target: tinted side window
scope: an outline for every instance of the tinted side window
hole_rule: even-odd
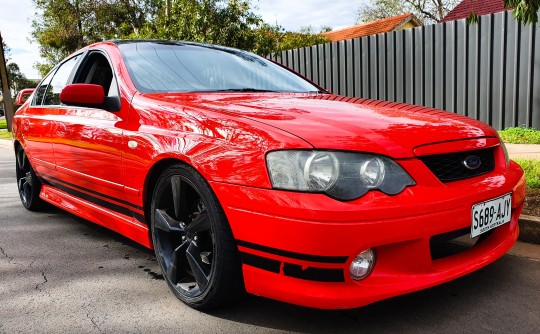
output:
[[[117,82],[110,64],[105,55],[98,51],[95,51],[90,53],[88,57],[83,62],[74,80],[74,83],[82,83],[93,84],[102,86],[105,94],[105,100],[102,107],[107,110],[112,111],[116,111],[120,110],[120,99]]]
[[[75,56],[62,64],[58,69],[54,75],[45,95],[43,105],[60,105],[60,93],[66,85],[72,71],[77,62],[79,56]]]
[[[33,98],[32,105],[42,105],[43,99],[55,71],[52,71],[42,82],[37,88]]]
[[[105,56],[96,52],[91,54],[85,62],[80,73],[74,83],[83,83],[100,85],[103,87],[105,95],[109,97],[109,91],[114,78],[111,67]]]

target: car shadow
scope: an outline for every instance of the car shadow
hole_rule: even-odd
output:
[[[486,308],[485,312],[497,312],[497,306],[485,296],[496,294],[502,284],[510,284],[507,273],[511,261],[517,261],[514,257],[506,256],[494,264],[461,278],[436,287],[382,301],[356,309],[346,310],[321,310],[302,307],[247,294],[237,301],[219,308],[204,312],[208,316],[229,321],[273,330],[309,333],[356,333],[360,331],[375,332],[418,332],[419,328],[426,332],[453,332],[447,328],[449,319],[454,319],[456,325],[475,321],[471,317],[482,307]],[[68,213],[76,223],[85,225],[87,235],[104,243],[118,242],[155,259],[154,252],[113,231]],[[63,210],[51,208],[46,211],[51,214],[67,214]],[[148,273],[155,279],[163,279],[160,273]],[[180,308],[186,307],[178,301]]]

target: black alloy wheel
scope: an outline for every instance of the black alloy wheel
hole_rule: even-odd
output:
[[[43,208],[45,203],[38,197],[41,189],[41,183],[32,167],[22,146],[17,146],[16,151],[16,176],[19,193],[23,206],[30,211],[35,211]]]
[[[218,306],[239,297],[243,291],[243,285],[239,255],[228,222],[216,197],[206,182],[195,170],[179,163],[169,168],[163,173],[158,181],[152,198],[151,209],[152,214],[151,223],[152,237],[157,258],[164,276],[169,286],[178,298],[195,309],[206,309]]]

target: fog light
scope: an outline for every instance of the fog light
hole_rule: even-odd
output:
[[[359,254],[356,257],[352,262],[350,266],[350,272],[351,278],[355,280],[359,280],[363,279],[369,275],[373,269],[375,262],[375,254],[372,249],[368,249],[363,251]]]

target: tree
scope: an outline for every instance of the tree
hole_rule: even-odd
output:
[[[20,72],[19,66],[15,63],[12,62],[7,64],[7,70],[10,86],[15,92],[17,92],[25,88],[33,88],[37,86],[37,82],[26,78],[24,74]]]
[[[412,12],[418,18],[424,22],[427,23],[441,22],[448,12],[458,4],[462,0],[376,0],[371,3],[360,8],[358,13],[357,22],[367,22]]]
[[[307,26],[301,28],[299,32],[284,32],[277,36],[278,42],[277,48],[274,52],[304,47],[329,42],[329,39],[322,35],[322,32],[326,32],[332,29],[329,27],[322,27],[319,33],[315,32],[315,28],[311,26]]]
[[[505,0],[505,8],[514,8],[513,13],[515,18],[519,21],[530,24],[536,24],[538,21],[538,12],[540,8],[540,0]]]
[[[286,33],[279,25],[270,25],[252,11],[251,0],[178,0],[172,1],[150,0],[33,0],[38,10],[33,25],[33,36],[40,46],[40,53],[46,62],[34,64],[43,76],[55,65],[71,53],[88,44],[102,40],[122,38],[182,40],[224,45],[242,49],[265,55],[281,50],[285,47],[293,48],[311,45],[327,41],[321,34],[307,33]]]
[[[441,22],[448,12],[461,2],[461,0],[375,0],[369,4],[360,7],[357,18],[357,22],[367,22],[411,12],[421,20],[427,23]],[[540,5],[540,0],[504,0],[505,8],[514,8],[513,13],[517,20],[527,23],[536,24],[538,21],[538,12]],[[475,17],[475,12],[470,14]]]
[[[461,0],[433,0],[429,1],[425,0],[403,0],[404,4],[413,10],[413,11],[418,17],[426,22],[441,22],[448,12],[461,2]]]
[[[271,25],[265,22],[260,15],[253,13],[251,9],[251,1],[247,0],[177,0],[160,10],[158,17],[154,20],[150,20],[140,32],[133,34],[133,38],[151,38],[193,41],[212,44],[224,45],[254,52],[262,56],[287,49],[303,47],[326,42],[329,40],[319,33],[314,33],[314,29],[310,27],[304,28],[298,33],[294,32],[286,32],[280,25]],[[329,29],[328,26],[321,29]]]
[[[403,7],[402,0],[376,0],[363,5],[359,8],[357,16],[356,23],[369,22],[378,20],[399,15],[406,13],[406,11]]]
[[[20,72],[19,66],[15,63],[11,61],[10,54],[10,50],[7,45],[3,42],[2,48],[3,47],[6,60],[6,67],[9,87],[15,94],[22,89],[27,88],[33,88],[38,84],[35,81],[27,79],[24,74]]]
[[[37,10],[35,19],[32,23],[32,36],[39,43],[41,56],[45,59],[45,63],[38,63],[34,65],[44,76],[54,65],[73,52],[88,44],[106,39],[121,38],[129,35],[139,30],[146,22],[148,16],[152,16],[160,1],[155,0],[33,0]]]
[[[261,54],[275,49],[276,44],[275,37],[281,28],[267,24],[263,21],[262,17],[251,11],[251,2],[247,0],[177,0],[169,4],[169,8],[165,5],[160,8],[156,17],[148,21],[140,31],[129,37],[142,38],[154,38],[172,40],[182,40],[224,45],[252,51]]]

